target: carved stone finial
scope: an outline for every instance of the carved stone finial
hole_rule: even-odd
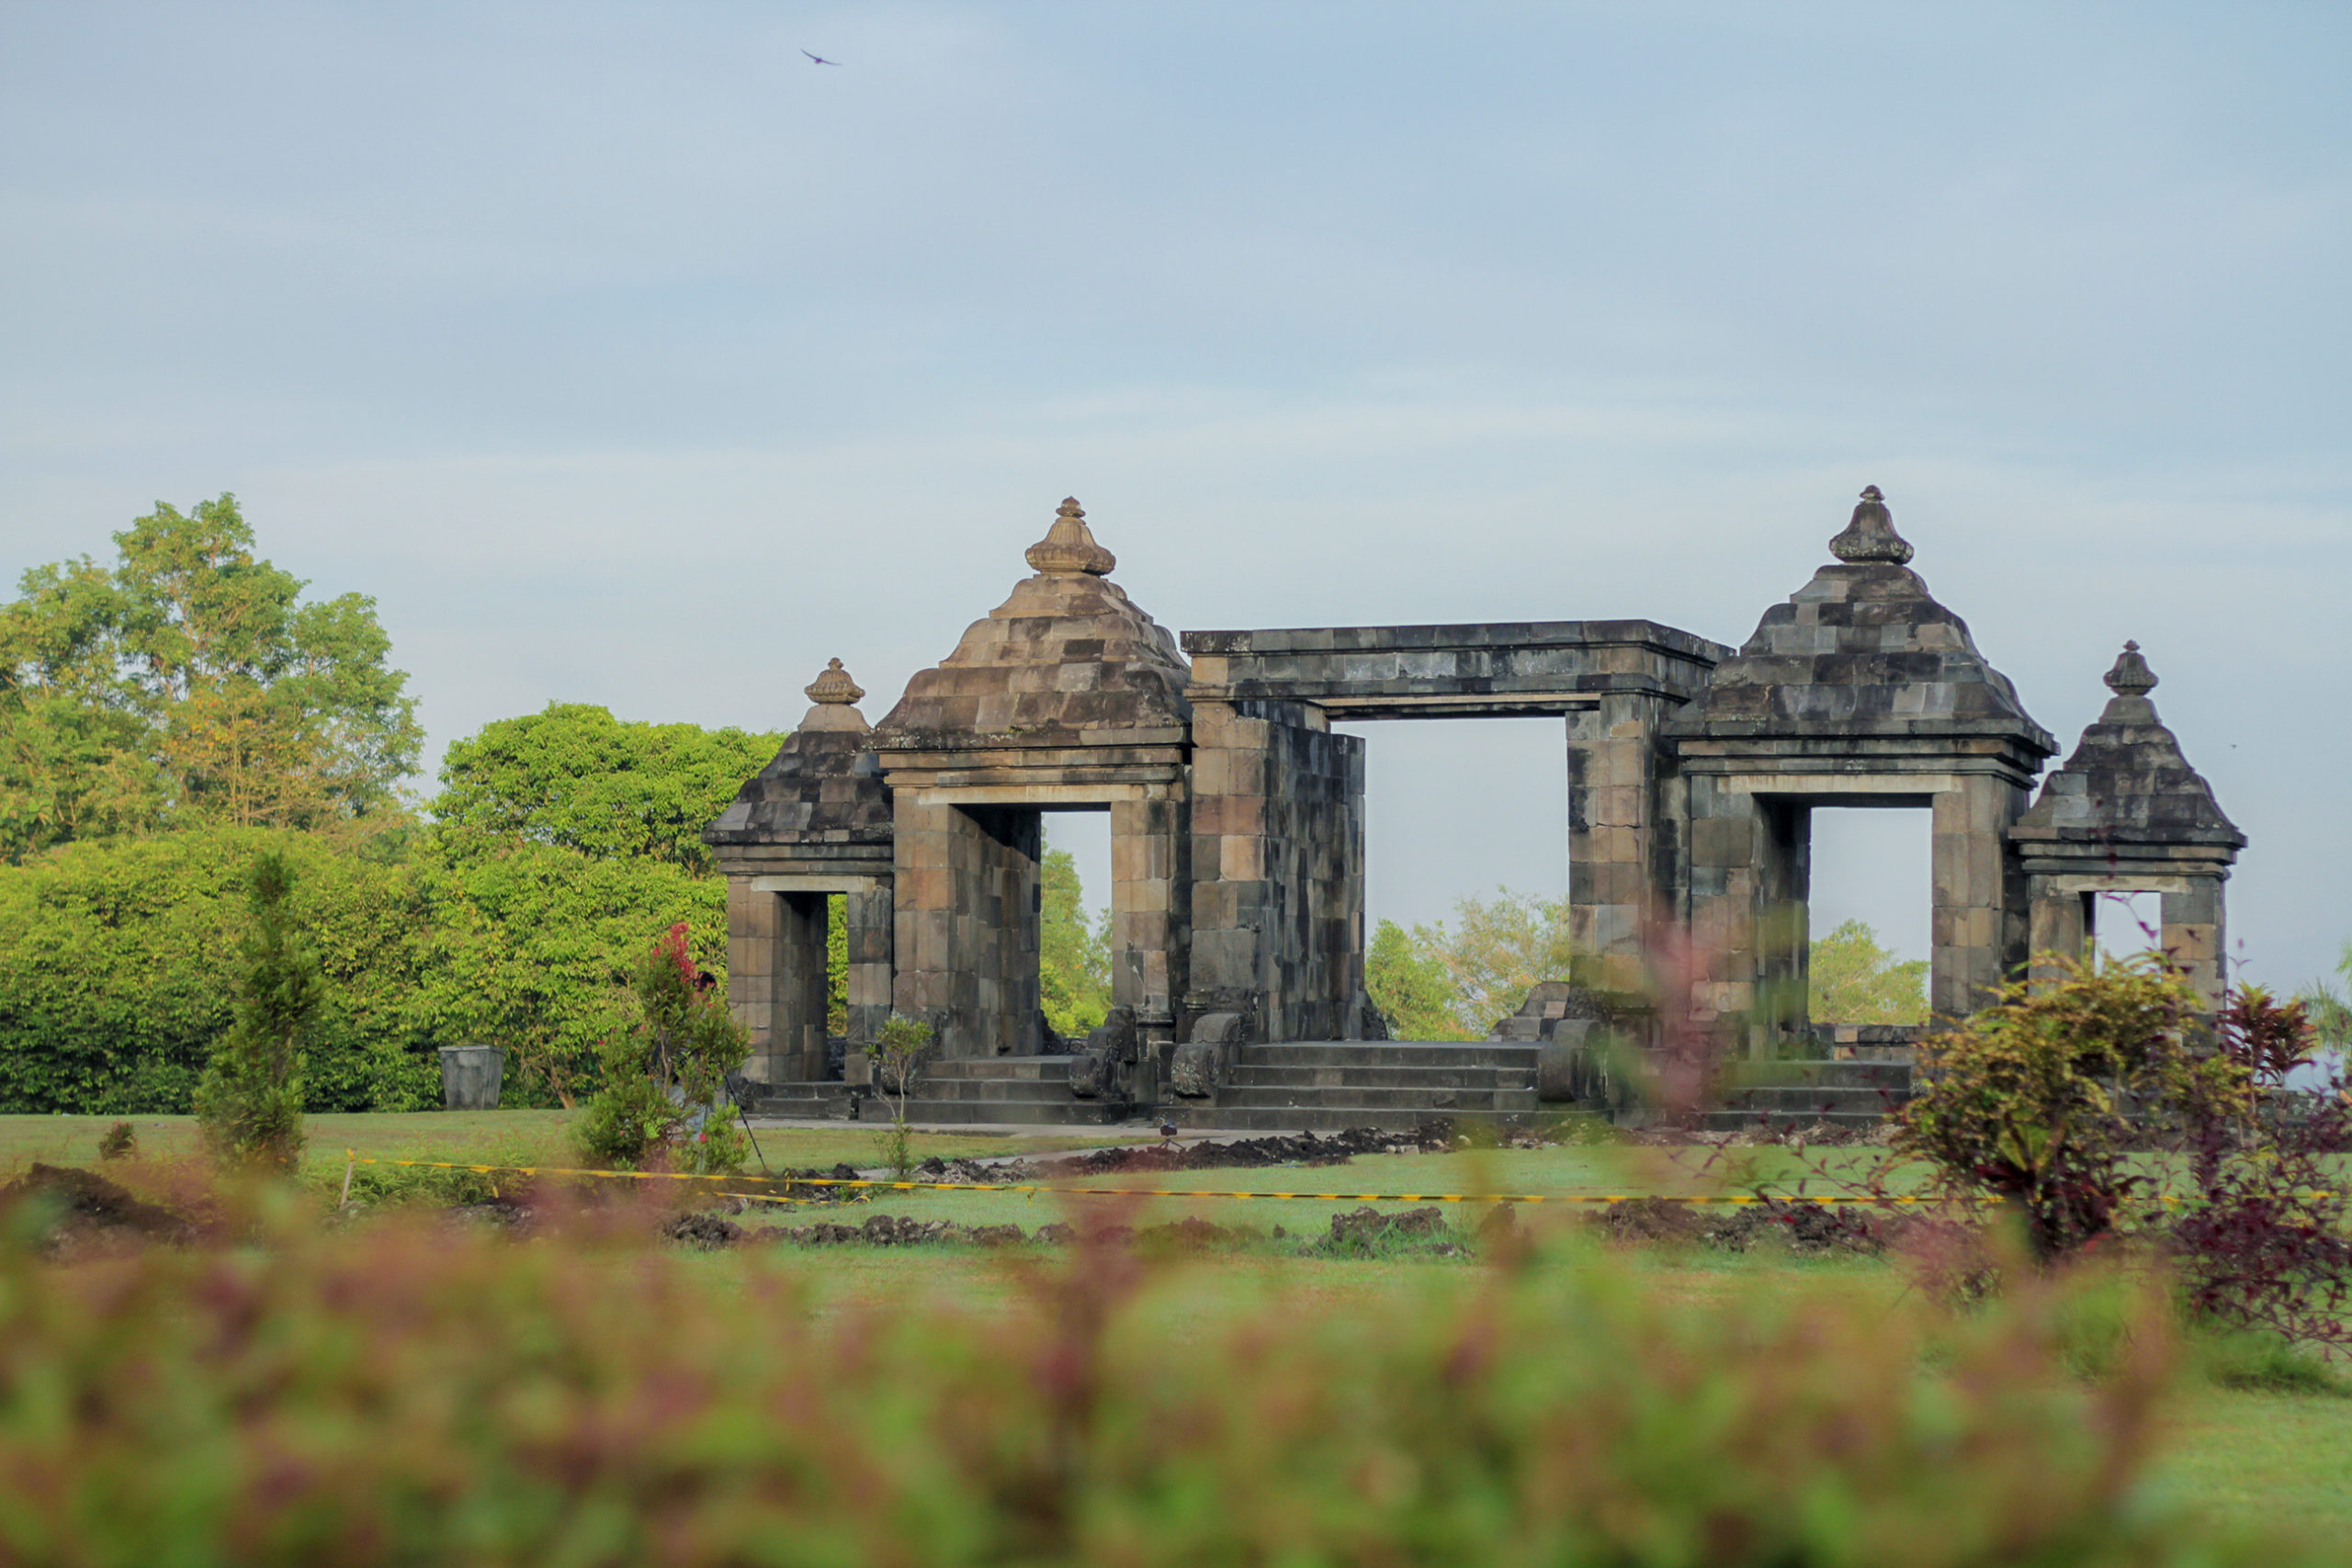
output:
[[[829,660],[828,667],[803,691],[815,702],[820,704],[854,704],[865,694],[844,669],[839,657]]]
[[[1914,547],[1895,532],[1890,512],[1877,485],[1867,485],[1846,529],[1830,541],[1830,551],[1842,562],[1906,564],[1914,556]]]
[[[1066,498],[1046,538],[1029,547],[1024,558],[1035,570],[1050,575],[1108,575],[1115,566],[1115,556],[1095,541],[1084,521],[1084,513],[1075,498]]]
[[[2143,697],[2160,682],[2140,653],[2136,640],[2128,640],[2115,664],[2104,678],[2105,682],[2119,697]]]
[[[868,728],[865,719],[854,705],[865,694],[845,670],[841,660],[835,657],[804,691],[815,705],[805,716],[799,728],[805,731],[841,731],[862,732]]]

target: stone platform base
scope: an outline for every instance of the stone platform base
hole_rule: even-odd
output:
[[[1198,1100],[1162,1096],[1158,1105],[1138,1107],[1075,1097],[1069,1090],[1070,1055],[1001,1057],[940,1063],[929,1067],[904,1108],[910,1122],[927,1125],[989,1124],[1079,1128],[1152,1115],[1188,1129],[1297,1132],[1366,1127],[1402,1131],[1436,1116],[1526,1127],[1579,1108],[1539,1101],[1536,1088],[1538,1044],[1492,1042],[1305,1042],[1238,1046],[1214,1094]],[[1911,1096],[1909,1063],[1848,1060],[1737,1064],[1727,1099],[1702,1120],[1709,1130],[1730,1130],[1765,1123],[1790,1130],[1823,1122],[1840,1126],[1872,1123]],[[827,1083],[775,1085],[752,1109],[759,1116],[888,1122],[892,1108],[878,1096]]]

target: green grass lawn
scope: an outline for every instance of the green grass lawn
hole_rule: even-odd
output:
[[[566,1134],[573,1111],[502,1110],[489,1111],[320,1114],[306,1117],[306,1167],[341,1169],[347,1149],[363,1156],[570,1166],[581,1163]],[[195,1153],[200,1145],[192,1116],[145,1114],[130,1117],[0,1115],[0,1172],[13,1172],[34,1161],[85,1167],[96,1163],[99,1139],[119,1119],[132,1123],[142,1156],[164,1159]],[[844,1124],[842,1128],[762,1129],[756,1135],[769,1163],[780,1167],[875,1166],[878,1160],[874,1126]],[[1157,1138],[1107,1128],[1102,1133],[1034,1137],[921,1132],[912,1135],[917,1159],[1056,1153]]]

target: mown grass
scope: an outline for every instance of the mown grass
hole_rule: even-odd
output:
[[[545,1166],[580,1163],[567,1134],[575,1111],[502,1110],[488,1111],[317,1114],[305,1118],[305,1168],[341,1171],[347,1149],[364,1157],[438,1159],[459,1163],[514,1160]],[[0,1115],[0,1171],[17,1170],[36,1160],[50,1164],[88,1166],[97,1162],[99,1139],[119,1120],[132,1124],[142,1157],[167,1159],[196,1153],[200,1144],[193,1117],[183,1115],[143,1114],[131,1117]],[[1106,1127],[1102,1134],[1032,1136],[916,1132],[912,1139],[917,1159],[1057,1153],[1125,1142],[1159,1141],[1151,1134]],[[780,1167],[874,1166],[876,1162],[875,1127],[846,1124],[840,1128],[767,1128],[756,1134],[770,1164]]]

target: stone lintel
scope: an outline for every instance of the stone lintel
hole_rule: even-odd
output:
[[[2003,777],[2020,787],[2030,787],[2042,759],[1998,735],[1840,738],[1817,737],[1749,740],[1716,737],[1679,739],[1674,744],[1681,774],[1747,779],[1788,776],[1812,781],[1892,776],[1896,778],[1991,774]],[[1793,787],[1786,784],[1728,784],[1724,786],[1781,793]],[[1869,787],[1822,784],[1824,791]]]
[[[2013,851],[2022,870],[2029,875],[2110,877],[2181,875],[2220,880],[2229,876],[2235,852],[2217,846],[2020,842],[2012,831]]]
[[[1068,783],[937,783],[902,787],[901,792],[921,805],[1029,807],[1043,809],[1107,809],[1115,803],[1168,800],[1181,796],[1177,780],[1133,781],[1110,780]]]
[[[1189,727],[1181,725],[1097,729],[1047,729],[988,732],[931,731],[876,731],[870,742],[872,750],[885,756],[884,768],[891,772],[909,764],[897,760],[900,754],[965,756],[976,751],[1031,750],[1101,752],[1105,750],[1124,750],[1182,747],[1189,743]]]
[[[2086,893],[2162,893],[2184,895],[2196,891],[2199,884],[2209,885],[2215,879],[2203,874],[2190,875],[2165,873],[2124,871],[2112,874],[2037,872],[2029,869],[2034,897],[2076,895]]]
[[[1187,784],[1187,771],[1182,762],[1119,762],[1104,761],[1092,764],[1078,762],[1044,768],[968,765],[910,771],[898,776],[893,787],[899,792],[946,789],[993,788],[1007,789],[1071,787],[1103,789],[1129,784],[1166,788]]]
[[[886,775],[894,789],[921,784],[929,774],[952,773],[967,776],[989,775],[1006,779],[1046,776],[1058,773],[1089,774],[1107,770],[1134,772],[1139,776],[1174,776],[1189,760],[1189,746],[1138,745],[1027,750],[1013,749],[975,749],[900,753],[887,759]]]
[[[892,876],[886,871],[883,874],[829,874],[821,873],[753,875],[745,880],[751,891],[763,893],[808,893],[845,894],[875,891],[890,887]]]
[[[1732,656],[1733,649],[1690,633],[1645,620],[1457,624],[1186,631],[1180,639],[1187,654],[1246,658],[1281,653],[1500,649],[1634,647],[1709,665]]]
[[[1252,681],[1224,687],[1192,687],[1187,694],[1194,703],[1269,701],[1310,704],[1329,721],[1468,717],[1558,716],[1599,706],[1600,692],[1587,689],[1563,690],[1539,682],[1529,682],[1529,689],[1430,693],[1409,682],[1351,684],[1343,694],[1326,694],[1321,688],[1301,688],[1286,682]],[[1640,688],[1682,700],[1688,695],[1650,682]]]
[[[835,844],[761,844],[719,846],[717,856],[719,871],[731,878],[774,874],[829,876],[878,881],[887,885],[892,874],[894,848],[887,835],[881,841]]]
[[[1185,634],[1185,647],[1198,655],[1186,698],[1196,702],[1311,704],[1336,718],[1555,716],[1589,709],[1600,695],[1623,692],[1689,701],[1730,649],[1649,622],[1563,622],[1221,631]]]

